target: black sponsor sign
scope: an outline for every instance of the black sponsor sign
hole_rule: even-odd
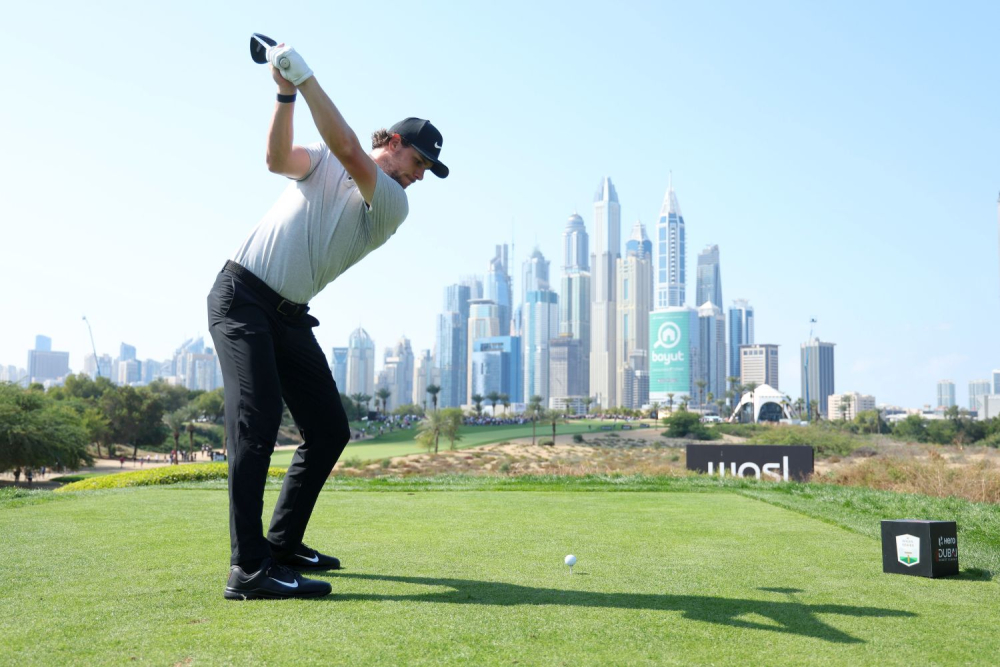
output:
[[[793,480],[805,481],[814,471],[814,449],[809,446],[708,445],[689,444],[686,448],[687,469],[720,476],[749,477],[785,481]]]
[[[955,521],[899,520],[882,520],[881,525],[883,572],[903,574],[933,578],[959,574],[957,538],[957,527]]]

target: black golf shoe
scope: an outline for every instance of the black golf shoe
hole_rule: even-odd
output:
[[[328,582],[304,578],[298,573],[270,559],[265,559],[257,572],[247,574],[238,566],[232,566],[224,595],[226,599],[244,600],[249,599],[280,599],[321,597],[331,593],[332,587]]]
[[[338,558],[322,554],[315,550],[310,548],[303,543],[298,546],[294,551],[274,555],[275,560],[285,567],[300,571],[336,570],[341,569],[341,564]]]

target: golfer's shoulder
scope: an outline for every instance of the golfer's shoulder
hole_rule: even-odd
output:
[[[377,170],[376,185],[372,203],[372,212],[381,215],[388,216],[401,222],[408,215],[408,199],[404,188],[394,179],[386,174],[379,166]]]

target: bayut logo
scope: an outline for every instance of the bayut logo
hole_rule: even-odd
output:
[[[905,534],[896,536],[897,556],[899,562],[909,567],[920,563],[920,538],[912,535]]]
[[[652,357],[653,363],[661,363],[665,366],[669,366],[673,362],[680,362],[684,361],[684,353],[679,351],[672,353],[658,353],[654,350],[661,348],[668,350],[673,348],[680,344],[682,338],[680,329],[674,322],[665,322],[659,327]]]

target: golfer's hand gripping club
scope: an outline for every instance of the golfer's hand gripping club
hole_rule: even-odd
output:
[[[301,56],[291,47],[284,45],[279,45],[267,48],[267,57],[269,62],[280,71],[282,77],[297,87],[314,74]]]

